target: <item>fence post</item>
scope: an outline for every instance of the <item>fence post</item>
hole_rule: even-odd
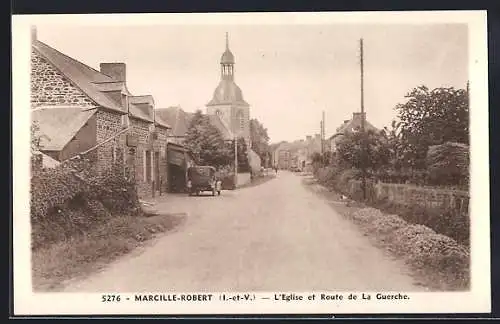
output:
[[[159,185],[159,196],[161,196],[162,192],[162,177],[160,177],[159,182],[160,180]]]
[[[155,195],[155,181],[152,181],[152,196],[154,199]]]

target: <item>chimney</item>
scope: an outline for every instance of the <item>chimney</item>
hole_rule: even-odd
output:
[[[37,40],[37,30],[36,26],[31,26],[31,42],[33,42]]]
[[[307,137],[306,135],[306,139],[308,142],[312,140],[312,136],[308,135]]]
[[[126,80],[126,67],[125,63],[100,63],[100,72],[113,78],[114,79],[119,82],[125,82]]]
[[[361,120],[362,116],[362,113],[360,112],[354,112],[353,115],[353,120],[356,119],[357,119]],[[365,118],[366,121],[366,113],[363,113],[363,114]]]

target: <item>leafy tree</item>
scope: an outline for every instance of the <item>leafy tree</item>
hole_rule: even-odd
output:
[[[198,162],[199,163],[219,167],[227,165],[230,163],[231,155],[226,146],[223,138],[219,130],[215,126],[210,123],[209,117],[205,115],[199,110],[193,115],[187,133],[185,143],[192,152]]]
[[[377,132],[370,130],[363,133],[361,132],[347,133],[342,137],[340,138],[336,154],[336,158],[341,168],[350,168],[361,169],[363,165],[363,140],[365,140],[365,159],[364,161],[366,170],[372,173],[388,165],[390,153],[388,150],[383,136]]]
[[[257,153],[260,157],[262,161],[266,161],[268,157],[270,151],[269,140],[270,139],[268,135],[267,130],[257,119],[250,119],[250,129],[251,149]]]
[[[427,165],[429,173],[429,180],[432,185],[465,185],[468,183],[469,175],[469,149],[468,145],[458,143],[446,142],[446,143],[429,147],[427,158]]]
[[[429,90],[426,86],[421,86],[414,89],[404,97],[408,98],[406,103],[397,105],[395,109],[398,111],[398,116],[400,120],[401,144],[400,150],[403,164],[412,168],[421,169],[425,168],[425,160],[428,148],[433,145],[439,145],[446,142],[469,143],[469,104],[468,91],[463,89],[447,88],[437,88],[433,90]]]
[[[249,163],[247,155],[247,146],[245,141],[244,138],[240,137],[237,141],[238,165],[238,172],[248,172],[250,169]],[[231,150],[230,157],[231,155],[231,164],[234,165],[234,141],[229,144],[227,149]]]

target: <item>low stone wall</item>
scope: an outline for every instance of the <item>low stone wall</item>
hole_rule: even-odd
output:
[[[250,182],[251,182],[251,174],[249,173],[238,173],[237,180],[237,185],[235,186],[239,187],[244,185]]]
[[[467,191],[421,187],[416,185],[384,183],[380,182],[373,184],[373,189],[369,192],[375,199],[380,200],[386,199],[389,201],[397,204],[406,205],[414,204],[429,208],[444,207],[456,210],[464,213],[468,213],[469,203],[469,194]],[[353,194],[359,194],[361,187],[361,181],[351,181],[349,185],[349,191]]]
[[[445,206],[453,209],[468,210],[469,194],[467,191],[451,190],[422,187],[412,185],[400,184],[377,183],[375,186],[375,192],[378,198],[382,198],[386,197],[391,201],[402,204],[409,202],[426,207],[436,207]]]

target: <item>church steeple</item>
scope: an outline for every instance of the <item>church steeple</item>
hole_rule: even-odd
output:
[[[234,78],[234,56],[230,50],[229,47],[229,41],[228,34],[226,31],[226,47],[225,51],[222,55],[221,60],[221,75],[222,79],[226,79],[231,80]]]

